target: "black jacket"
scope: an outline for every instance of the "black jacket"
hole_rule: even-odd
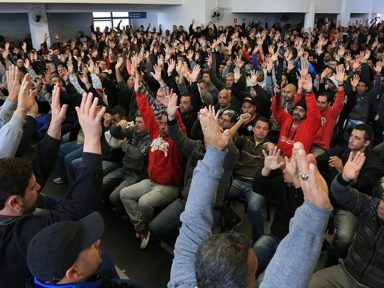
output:
[[[102,170],[101,167],[101,155],[89,153],[83,153],[83,165],[78,169],[78,176],[69,189],[66,199],[63,201],[57,210],[51,210],[47,215],[41,216],[31,214],[22,216],[0,216],[0,287],[23,288],[31,277],[26,262],[26,255],[29,242],[38,231],[55,222],[66,220],[77,220],[87,215],[95,210],[101,193]],[[43,186],[52,170],[58,151],[60,141],[53,139],[46,135],[38,150],[34,160],[34,172],[38,183]]]
[[[384,224],[383,220],[379,219],[377,215],[377,208],[381,199],[371,197],[356,190],[350,187],[349,183],[344,182],[340,174],[333,182],[331,188],[331,194],[338,204],[343,208],[351,212],[357,217],[359,222],[356,236],[344,261],[344,265],[349,274],[356,280],[364,286],[374,288],[384,287]]]
[[[301,188],[296,189],[294,186],[288,186],[283,180],[281,170],[271,172],[270,176],[266,177],[261,175],[261,171],[255,176],[252,187],[253,191],[259,194],[276,199],[276,212],[271,227],[271,234],[282,239],[288,234],[290,220],[294,215],[297,208],[302,205],[304,200],[303,193]]]

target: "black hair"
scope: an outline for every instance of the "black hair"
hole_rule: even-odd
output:
[[[272,125],[271,120],[263,116],[260,116],[256,117],[256,118],[255,122],[254,127],[258,121],[260,121],[264,122],[268,124],[268,130],[271,130]]]
[[[363,123],[364,124],[359,124],[353,127],[353,129],[366,132],[365,133],[364,136],[364,141],[368,141],[372,142],[373,138],[373,130],[371,126],[367,124]]]
[[[111,110],[111,115],[119,114],[121,117],[125,117],[126,115],[126,110],[123,106],[119,105],[114,106]]]
[[[30,163],[22,159],[14,158],[4,158],[0,160],[0,210],[5,207],[5,203],[8,197],[13,195],[17,195],[24,198],[26,188],[28,187],[29,181],[33,173],[32,167]]]

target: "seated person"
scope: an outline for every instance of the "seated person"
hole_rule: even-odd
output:
[[[169,133],[176,146],[183,154],[187,160],[184,176],[184,186],[180,194],[180,198],[174,201],[158,214],[151,222],[149,226],[150,231],[154,234],[157,239],[164,241],[173,246],[179,233],[180,221],[180,214],[184,211],[185,205],[187,199],[194,170],[197,164],[198,160],[201,160],[206,152],[206,146],[203,140],[200,122],[198,122],[200,130],[200,140],[194,140],[187,137],[181,130],[176,121],[168,121],[168,127]],[[231,176],[238,159],[238,150],[233,142],[229,145],[227,154],[223,164],[224,172],[223,176],[219,183],[217,190],[217,195],[214,207],[214,212],[215,224],[219,223],[225,197],[230,186]],[[221,129],[230,129],[234,124],[232,120],[229,122],[219,118],[218,122]],[[227,118],[223,114],[222,117]]]
[[[364,153],[360,152],[355,153],[351,152],[342,172],[335,179],[332,184],[331,190],[331,194],[336,203],[344,209],[349,211],[358,218],[358,226],[356,235],[344,261],[337,265],[326,268],[315,273],[312,278],[309,287],[313,288],[330,287],[370,287],[375,288],[384,287],[384,247],[383,236],[384,214],[384,196],[382,187],[379,195],[368,196],[364,187],[361,193],[351,185],[357,181],[361,170],[364,164],[365,157]]]
[[[276,251],[277,248],[282,239],[288,234],[290,220],[294,215],[297,208],[303,204],[304,199],[299,179],[295,177],[296,168],[292,157],[289,161],[286,157],[285,164],[276,146],[274,149],[269,151],[268,155],[264,152],[265,156],[263,169],[257,173],[254,179],[252,187],[254,192],[276,199],[276,210],[273,221],[271,225],[271,230],[270,234],[264,234],[253,244],[253,249],[258,259],[258,268],[257,275],[259,275],[265,270]],[[260,282],[262,277],[258,277],[258,282]]]
[[[128,187],[124,188],[120,191],[120,199],[135,229],[137,238],[141,241],[140,248],[144,249],[148,244],[150,236],[148,225],[153,216],[155,207],[163,207],[167,205],[177,198],[178,192],[178,188],[181,182],[182,174],[182,154],[176,147],[174,142],[168,133],[167,121],[176,120],[184,134],[185,132],[185,127],[177,110],[177,96],[174,92],[172,96],[173,105],[168,105],[167,110],[170,115],[165,114],[157,121],[148,101],[144,94],[139,93],[140,85],[139,80],[139,76],[135,76],[135,89],[138,107],[152,142],[149,152],[148,174],[148,178]],[[168,110],[173,108],[172,112]],[[174,118],[170,117],[175,114]]]
[[[124,153],[124,156],[122,160],[123,165],[124,166],[107,174],[103,179],[103,198],[108,199],[113,205],[120,201],[119,194],[122,189],[136,183],[146,177],[145,172],[148,160],[148,153],[150,145],[150,138],[146,130],[145,124],[141,114],[137,111],[135,119],[134,126],[127,127],[128,123],[124,120],[120,121],[119,123],[113,124],[110,130],[111,136],[120,139],[124,139],[120,145]]]
[[[212,208],[218,183],[222,175],[222,165],[231,136],[229,130],[222,133],[217,129],[215,115],[205,109],[200,112],[199,118],[202,124],[205,142],[208,146],[204,159],[199,162],[195,170],[185,210],[181,216],[182,226],[174,250],[175,255],[171,270],[171,278],[168,284],[168,288],[181,287],[255,287],[255,275],[257,268],[257,260],[246,239],[242,234],[235,232],[211,235],[213,222]],[[298,143],[295,147],[298,151],[297,163],[301,176],[300,180],[306,199],[303,205],[296,211],[295,216],[291,221],[291,231],[281,243],[267,270],[262,287],[306,287],[317,262],[320,253],[323,234],[331,211],[331,207],[325,182],[318,173],[316,167],[312,164],[308,166],[305,152],[302,145]]]
[[[332,148],[316,158],[319,169],[329,184],[339,174],[343,171],[345,163],[347,163],[349,155],[352,151],[354,155],[359,152],[364,152],[366,158],[365,162],[352,186],[362,192],[370,194],[374,186],[381,177],[383,168],[379,156],[369,147],[373,137],[372,128],[367,124],[359,124],[355,126],[350,135],[348,145],[340,145]],[[331,245],[327,247],[328,253],[328,260],[326,266],[334,265],[338,263],[338,258],[344,258],[348,252],[348,248],[351,244],[358,224],[356,217],[352,213],[341,208],[335,202],[333,216],[333,224],[335,228],[335,233]]]
[[[231,200],[243,197],[246,201],[247,209],[247,213],[251,221],[252,227],[252,240],[255,241],[264,233],[264,219],[262,210],[265,201],[264,196],[256,193],[252,190],[252,181],[256,174],[260,172],[264,164],[264,150],[267,151],[274,146],[267,138],[270,127],[270,123],[268,119],[260,116],[256,121],[252,129],[253,133],[252,136],[237,136],[234,141],[240,153],[238,163],[234,171],[232,184],[228,192],[227,198]],[[236,129],[243,123],[248,120],[242,116],[246,115],[249,119],[249,114],[242,114],[238,122],[234,127]],[[232,128],[231,133],[235,130]]]

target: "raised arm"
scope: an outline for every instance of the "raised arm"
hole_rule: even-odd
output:
[[[209,113],[207,109],[202,109],[199,117],[202,124],[205,142],[209,146],[203,160],[198,162],[197,168],[195,168],[185,209],[180,218],[182,222],[180,233],[175,245],[174,255],[171,271],[171,278],[167,287],[196,287],[195,266],[196,253],[201,243],[212,234],[213,218],[212,208],[214,203],[218,184],[223,173],[222,167],[226,154],[225,150],[230,140],[230,135],[227,131],[222,134],[218,129],[216,120],[213,114]]]
[[[304,194],[305,200],[304,204],[296,210],[295,215],[291,220],[289,233],[280,243],[274,256],[266,269],[265,275],[260,287],[288,287],[306,288],[317,263],[321,250],[324,232],[327,225],[332,208],[328,195],[328,190],[326,182],[321,176],[313,162],[314,160],[305,154],[304,148],[302,144],[297,142],[294,145],[297,154],[296,158],[300,182]]]
[[[70,187],[66,198],[56,210],[49,213],[45,218],[47,222],[54,222],[60,220],[75,220],[83,217],[96,209],[100,199],[102,183],[101,154],[101,146],[100,139],[102,131],[101,120],[106,108],[98,106],[98,98],[89,93],[84,95],[80,107],[76,107],[79,120],[84,133],[84,147],[83,151],[82,164],[77,171],[77,177]]]

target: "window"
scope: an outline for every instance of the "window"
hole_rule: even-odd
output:
[[[130,24],[129,23],[128,12],[93,12],[93,23],[95,28],[95,30],[98,26],[102,32],[107,27],[111,28],[112,27],[117,27],[120,21],[121,21],[120,27],[122,28],[123,27]]]

